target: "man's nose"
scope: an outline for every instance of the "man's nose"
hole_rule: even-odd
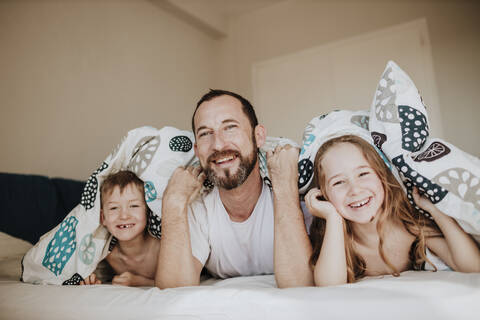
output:
[[[214,141],[213,145],[214,149],[219,151],[223,150],[223,149],[226,144],[225,138],[221,132],[214,134]]]

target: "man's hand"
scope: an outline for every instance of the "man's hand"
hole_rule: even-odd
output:
[[[101,282],[98,278],[97,280],[95,273],[93,273],[88,276],[88,277],[81,281],[80,280],[80,285],[92,285],[101,284]]]
[[[171,200],[189,204],[196,198],[201,190],[203,183],[205,179],[205,175],[202,171],[201,167],[193,167],[191,166],[187,168],[179,167],[173,172],[163,196],[165,202],[166,201]]]
[[[287,145],[283,146],[277,146],[273,151],[271,150],[267,152],[267,166],[269,171],[270,177],[272,180],[272,184],[276,185],[284,183],[290,183],[293,181],[296,185],[298,178],[298,165],[299,149],[291,146],[292,145]]]

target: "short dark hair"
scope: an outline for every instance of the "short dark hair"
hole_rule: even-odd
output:
[[[199,107],[203,102],[212,100],[212,99],[220,96],[227,95],[235,98],[239,100],[243,106],[242,109],[244,113],[247,117],[252,127],[252,131],[258,124],[258,121],[253,107],[249,101],[243,97],[238,94],[229,91],[217,89],[210,89],[210,91],[201,97],[201,98],[197,103],[196,108],[193,114],[192,119],[192,130],[195,137],[195,131],[194,118]]]
[[[109,174],[102,183],[100,189],[100,199],[102,209],[103,207],[103,199],[107,193],[112,192],[114,188],[118,186],[120,188],[120,192],[124,192],[123,191],[127,185],[133,184],[144,196],[144,182],[134,173],[130,171],[126,170],[122,170],[115,173]]]

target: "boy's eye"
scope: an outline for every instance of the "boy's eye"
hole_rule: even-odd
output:
[[[119,208],[115,206],[112,207],[110,207],[109,210],[116,210]]]

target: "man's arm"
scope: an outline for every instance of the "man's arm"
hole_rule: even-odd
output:
[[[267,155],[268,168],[272,182],[274,202],[274,268],[276,281],[279,288],[295,287],[302,286],[313,286],[313,274],[309,261],[312,252],[312,248],[307,234],[303,216],[300,206],[298,187],[298,149],[288,145],[284,147],[277,147],[273,152],[269,151]]]
[[[174,172],[164,193],[162,204],[162,235],[155,279],[155,286],[162,289],[167,288],[198,285],[200,281],[200,275],[203,265],[192,254],[189,227],[187,215],[188,206],[195,198],[198,194],[201,188],[204,179],[204,175],[199,168],[192,169],[191,167],[187,169],[177,168]]]

